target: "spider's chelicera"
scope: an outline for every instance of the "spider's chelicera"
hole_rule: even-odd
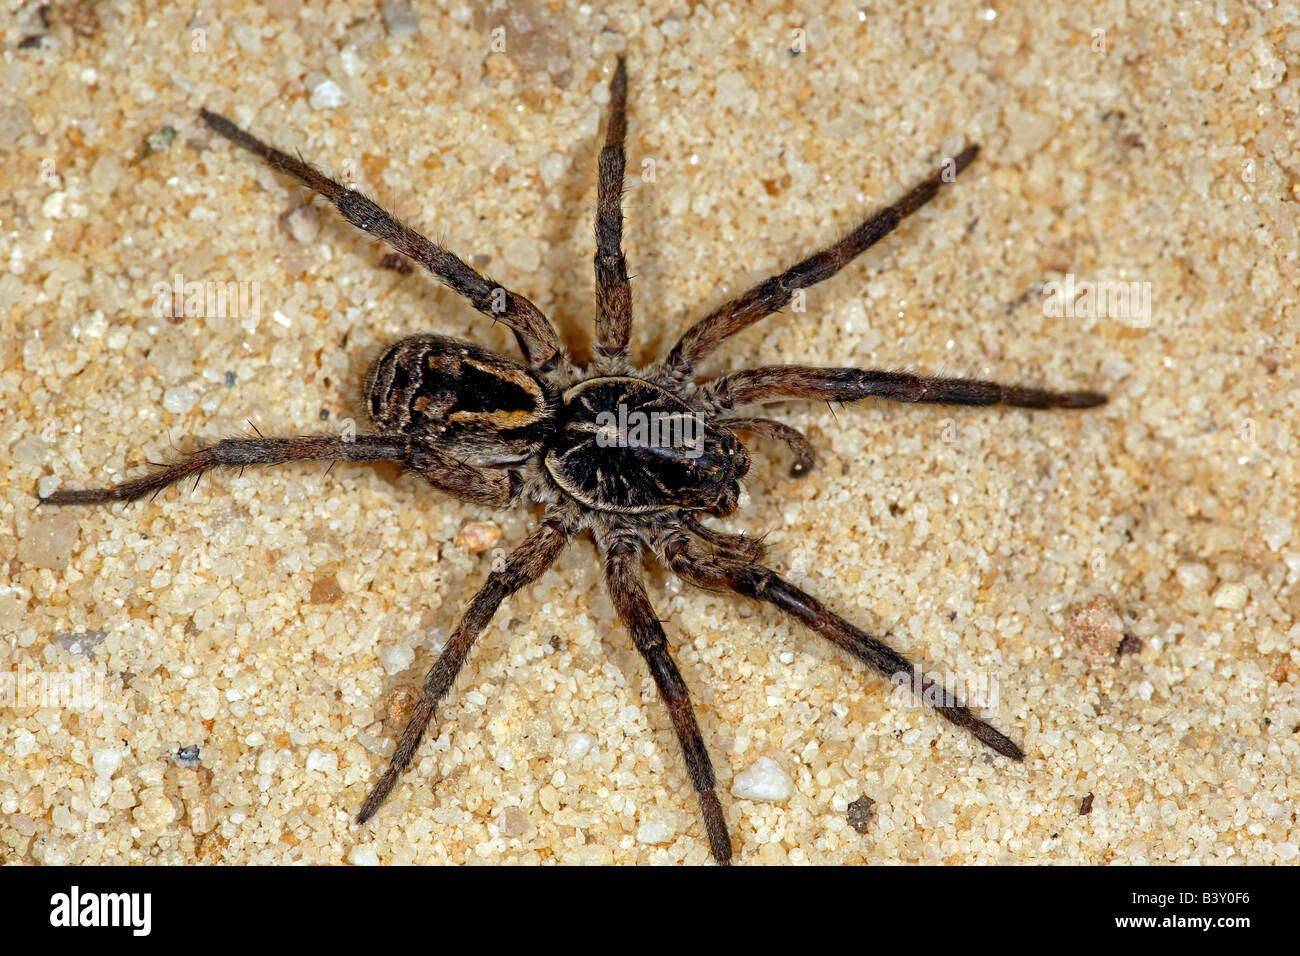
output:
[[[422,694],[385,770],[359,811],[359,823],[374,816],[415,754],[430,721],[478,637],[505,598],[542,576],[576,535],[590,533],[601,558],[610,598],[649,668],[671,718],[701,807],[708,843],[717,862],[729,862],[732,849],[708,753],[664,630],[646,594],[640,564],[650,554],[691,584],[770,603],[895,682],[907,684],[944,717],[1007,758],[1022,760],[1022,749],[925,676],[902,654],[850,623],[761,563],[765,549],[753,538],[712,529],[700,519],[732,515],[751,461],[739,435],[782,442],[794,454],[793,475],[805,474],[815,459],[806,437],[786,423],[737,410],[789,398],[847,402],[872,396],[901,402],[1079,408],[1102,404],[1106,397],[1090,391],[1062,392],[872,369],[783,366],[752,368],[697,383],[696,370],[726,339],[786,305],[797,291],[829,278],[932,198],[977,156],[978,147],[970,145],[892,205],[874,214],[838,241],[727,302],[691,326],[660,362],[642,367],[628,359],[632,303],[621,241],[627,70],[620,59],[612,78],[610,119],[599,161],[595,264],[596,282],[595,349],[590,363],[578,365],[566,354],[550,321],[527,299],[493,282],[365,197],[204,109],[200,115],[208,127],[329,199],[350,223],[381,239],[515,333],[524,361],[515,361],[475,344],[439,335],[418,335],[396,342],[374,363],[365,380],[364,399],[374,432],[349,438],[323,437],[224,439],[148,476],[103,489],[57,491],[41,499],[47,504],[87,504],[136,499],[212,467],[304,461],[398,461],[452,497],[494,507],[542,505],[538,528],[490,573],[426,677]]]

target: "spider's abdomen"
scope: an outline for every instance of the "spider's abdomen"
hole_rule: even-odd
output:
[[[574,386],[562,396],[554,435],[544,463],[559,488],[583,504],[597,510],[630,513],[646,513],[677,508],[706,510],[719,515],[734,511],[739,492],[738,480],[747,472],[750,460],[744,447],[730,431],[708,422],[705,416],[668,391],[645,380],[623,376],[591,379]]]
[[[540,381],[521,364],[474,343],[439,335],[421,335],[404,338],[387,349],[371,368],[365,380],[364,397],[370,417],[381,433],[398,433],[429,440],[478,464],[496,464],[521,460],[536,452],[554,427],[554,404]]]

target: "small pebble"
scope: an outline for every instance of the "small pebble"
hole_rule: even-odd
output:
[[[173,803],[164,793],[156,791],[146,796],[139,806],[134,809],[132,817],[138,826],[147,831],[156,831],[167,827],[176,817],[176,809]]]
[[[766,757],[760,757],[748,768],[735,777],[731,790],[732,795],[738,798],[753,800],[758,802],[781,803],[788,799],[794,790],[791,779],[776,761]]]
[[[61,479],[56,475],[47,475],[38,479],[37,488],[37,494],[41,497],[47,497],[58,489],[62,483]]]
[[[95,752],[92,758],[92,765],[97,777],[107,780],[115,774],[121,765],[121,752],[114,748],[105,748]]]
[[[1175,570],[1175,578],[1183,588],[1190,590],[1202,590],[1207,587],[1210,579],[1210,570],[1205,564],[1199,562],[1183,561],[1178,564]]]
[[[521,836],[528,831],[529,821],[527,816],[519,807],[507,807],[500,814],[498,818],[498,824],[500,835],[507,838],[515,838]]]
[[[14,442],[10,448],[10,458],[13,463],[25,467],[37,467],[48,461],[50,454],[50,446],[36,435],[27,435]]]
[[[21,102],[0,104],[0,149],[7,150],[15,149],[17,140],[32,130],[31,111]]]
[[[721,106],[731,109],[739,109],[744,105],[745,97],[749,90],[749,83],[741,72],[733,70],[721,74],[717,77],[716,84],[717,101]]]
[[[58,219],[62,217],[64,212],[67,196],[66,191],[58,191],[52,193],[42,202],[41,209],[42,214],[48,218],[54,219]]]
[[[73,551],[77,544],[79,532],[78,518],[75,513],[68,511],[44,515],[32,521],[18,543],[16,556],[20,563],[29,567],[62,570],[67,568]]]
[[[557,152],[551,152],[541,159],[539,164],[538,171],[545,186],[551,187],[561,180],[566,168],[565,158]]]
[[[194,390],[186,386],[175,386],[165,390],[162,403],[164,408],[168,411],[177,414],[182,414],[189,411],[197,401],[198,397]]]
[[[863,795],[848,805],[847,822],[858,834],[865,834],[875,817],[875,801],[870,797]]]
[[[405,726],[413,712],[418,700],[411,691],[403,687],[398,687],[391,692],[386,703],[385,711],[388,721],[393,725],[399,727]]]
[[[666,824],[661,821],[656,820],[642,823],[637,830],[636,839],[638,843],[649,845],[661,845],[671,842],[672,834]]]
[[[533,238],[521,235],[511,239],[506,244],[503,250],[503,256],[509,268],[522,272],[535,272],[541,264],[541,251],[539,243]]]
[[[1120,642],[1123,637],[1123,623],[1109,600],[1101,596],[1097,596],[1076,609],[1068,620],[1068,630],[1076,645],[1082,649],[1088,665],[1095,670],[1113,662]]]
[[[1250,89],[1258,91],[1264,91],[1272,89],[1281,83],[1287,73],[1286,63],[1276,52],[1266,38],[1261,37],[1256,41],[1252,50],[1255,66],[1250,78]]]
[[[102,630],[76,634],[65,632],[57,633],[51,638],[51,642],[65,649],[70,653],[92,658],[94,657],[94,649],[107,638],[107,632]]]
[[[165,150],[169,147],[175,138],[176,132],[172,126],[165,126],[149,134],[146,138],[142,156],[146,157]]]
[[[572,763],[582,759],[592,748],[596,742],[596,738],[592,735],[580,732],[575,732],[567,735],[564,741],[564,757]]]
[[[407,36],[415,34],[418,30],[418,17],[411,5],[403,0],[384,0],[381,7],[382,13],[388,33],[392,36]]]
[[[355,46],[349,44],[340,51],[340,64],[344,72],[349,76],[355,76],[364,71],[364,64]]]
[[[349,863],[355,866],[378,866],[380,862],[376,851],[370,846],[356,846],[348,854],[347,859]]]
[[[336,602],[343,596],[343,592],[334,575],[321,573],[314,577],[311,587],[308,600],[310,604],[330,604]]]
[[[1261,523],[1261,528],[1266,545],[1274,552],[1279,552],[1293,537],[1293,524],[1289,517],[1281,515],[1274,515],[1265,518]]]
[[[319,222],[316,208],[310,204],[302,204],[284,214],[281,218],[281,222],[289,233],[298,243],[306,245],[312,242],[316,237],[319,231]]]
[[[954,817],[953,805],[948,800],[937,798],[926,802],[922,808],[923,815],[928,823],[934,827],[941,827],[951,823]]]
[[[314,110],[333,109],[342,105],[345,99],[342,89],[332,80],[326,79],[317,84],[311,91],[309,98],[309,104]]]
[[[306,769],[310,771],[317,771],[327,774],[331,774],[338,769],[338,755],[334,753],[324,753],[316,748],[309,752],[306,762]]]
[[[403,644],[381,646],[378,656],[380,663],[386,673],[391,676],[405,671],[414,660],[414,651],[409,645]]]
[[[1236,582],[1223,584],[1213,593],[1212,602],[1216,608],[1235,611],[1241,611],[1246,605],[1250,596],[1250,592],[1246,585]]]
[[[467,523],[461,530],[456,539],[457,545],[475,554],[484,552],[494,546],[501,538],[501,529],[493,523],[476,521]]]

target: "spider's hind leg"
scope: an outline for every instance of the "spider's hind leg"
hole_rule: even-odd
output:
[[[709,590],[730,591],[771,604],[795,618],[811,630],[850,653],[892,682],[908,687],[949,722],[967,730],[992,749],[1018,762],[1025,756],[1020,747],[985,721],[975,715],[950,692],[926,676],[901,653],[830,611],[816,599],[762,565],[704,553],[692,545],[688,535],[679,531],[669,531],[658,544],[670,568],[683,579]]]
[[[448,691],[464,663],[473,644],[505,599],[543,574],[561,553],[569,538],[568,532],[559,521],[548,519],[505,559],[504,566],[491,572],[487,581],[475,595],[440,655],[427,674],[422,694],[391,758],[389,766],[369,793],[357,817],[357,823],[364,823],[374,815],[389,795],[401,773],[411,762],[438,704]]]
[[[712,855],[719,864],[729,864],[732,854],[732,848],[722,808],[716,792],[716,782],[709,755],[691,704],[688,689],[669,651],[666,635],[648,599],[638,566],[640,549],[630,541],[616,538],[600,545],[605,555],[605,577],[609,594],[620,618],[630,631],[637,648],[645,660],[669,713],[700,803]]]

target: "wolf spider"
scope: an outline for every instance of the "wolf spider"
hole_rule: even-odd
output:
[[[565,352],[552,324],[531,301],[496,284],[368,199],[205,109],[199,115],[210,128],[328,199],[349,222],[390,245],[515,333],[523,363],[466,341],[422,334],[397,341],[373,364],[365,380],[364,400],[375,431],[354,438],[308,437],[225,439],[155,473],[104,489],[56,491],[40,500],[58,505],[134,500],[211,468],[308,460],[401,462],[435,487],[462,500],[490,506],[543,505],[541,524],[488,576],[426,677],[422,694],[389,762],[357,814],[362,824],[376,813],[415,754],[428,725],[479,636],[504,600],[545,573],[576,534],[590,533],[602,559],[607,590],[665,702],[699,800],[711,853],[718,863],[729,863],[733,851],[707,750],[684,683],[643,583],[640,561],[651,553],[688,583],[769,603],[893,681],[906,683],[948,720],[1007,758],[1023,760],[1023,750],[923,674],[902,654],[844,619],[761,563],[765,548],[753,538],[711,529],[700,518],[733,514],[751,460],[738,434],[781,442],[794,454],[793,474],[806,474],[815,457],[806,437],[784,422],[734,411],[769,401],[795,398],[845,402],[872,397],[904,402],[1082,408],[1103,404],[1105,396],[1089,391],[1056,391],[874,369],[783,366],[753,368],[695,383],[696,368],[726,340],[789,303],[795,292],[830,278],[928,201],[977,156],[978,146],[969,146],[893,204],[866,219],[843,238],[723,304],[691,326],[659,363],[638,367],[628,356],[633,303],[621,243],[627,84],[625,62],[620,58],[612,77],[610,117],[599,160],[595,264],[595,347],[591,362],[578,366]],[[682,428],[646,428],[657,421]]]

